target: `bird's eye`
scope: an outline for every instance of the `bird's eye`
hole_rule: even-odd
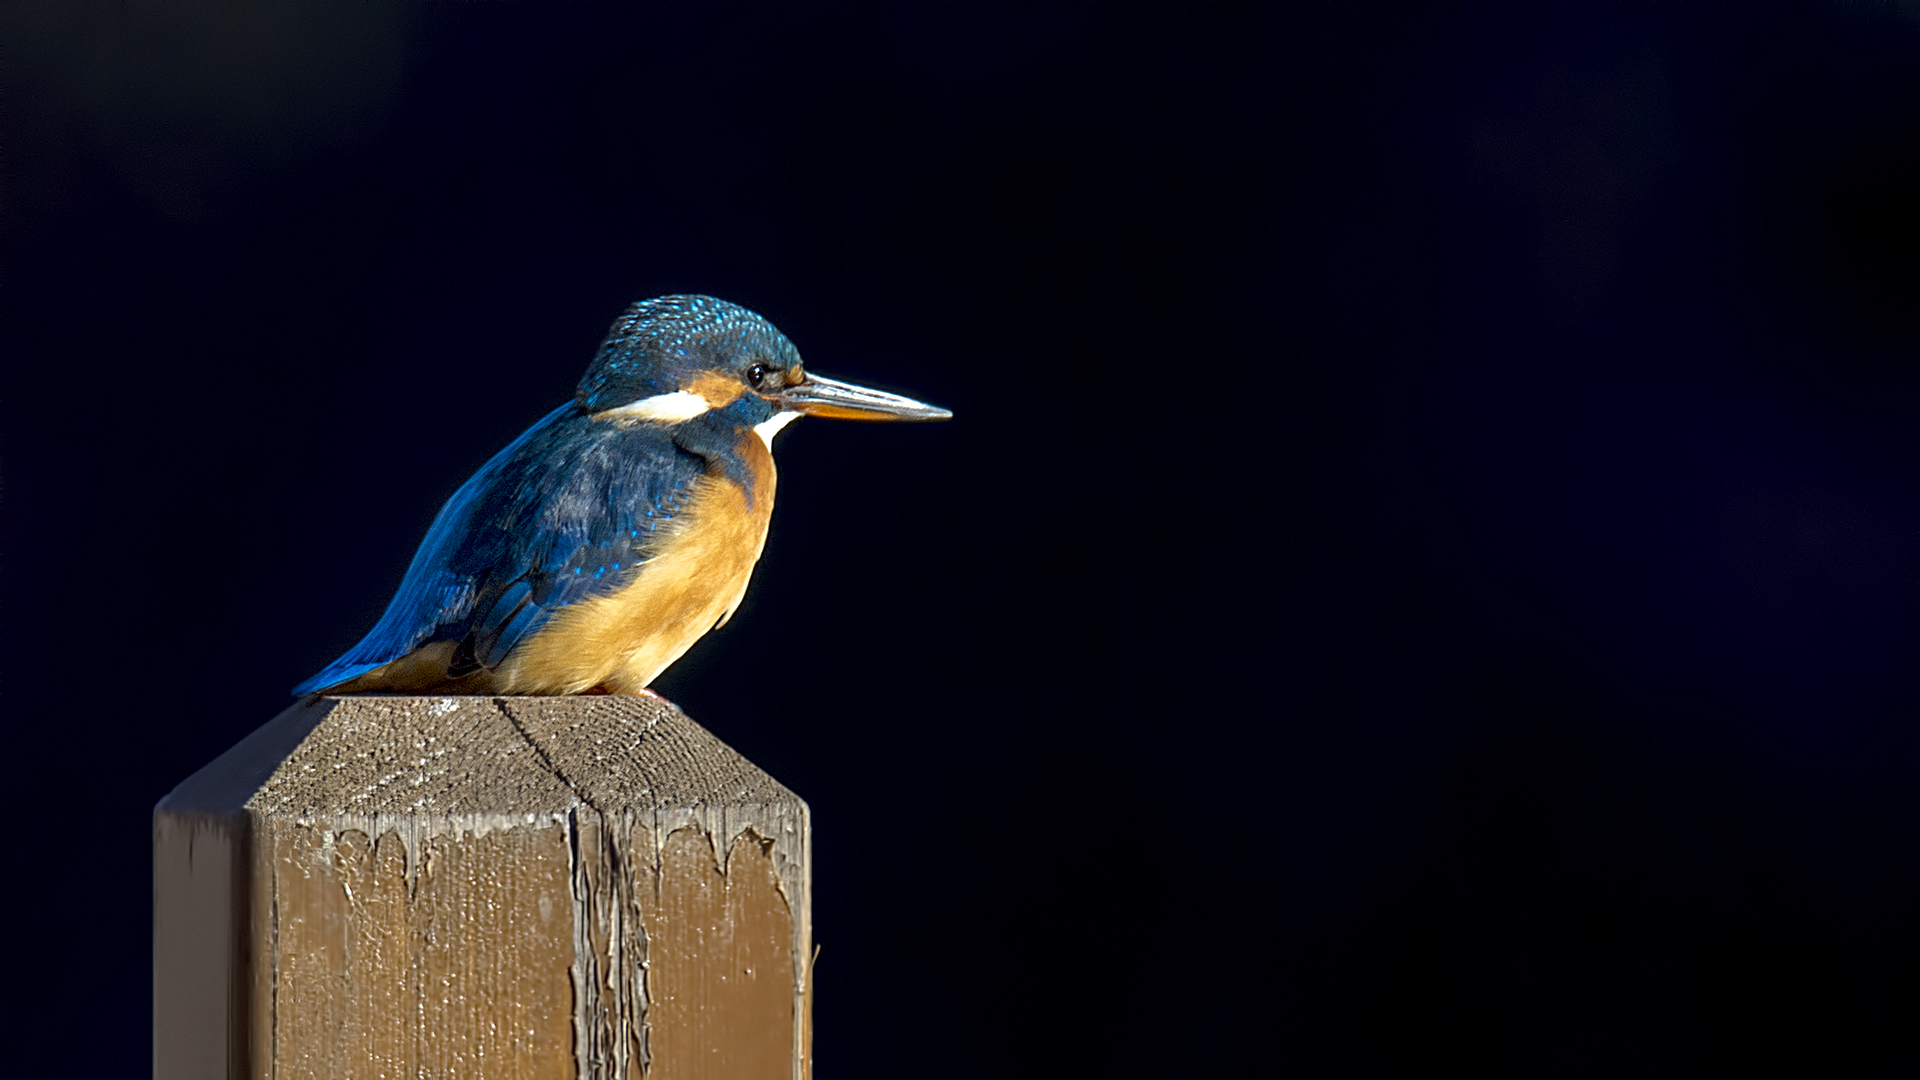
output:
[[[756,388],[760,387],[770,368],[763,364],[754,364],[747,371],[747,381]]]

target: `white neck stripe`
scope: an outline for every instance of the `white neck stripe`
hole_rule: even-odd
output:
[[[646,421],[665,422],[681,422],[701,415],[710,410],[710,404],[701,396],[686,390],[652,396],[594,414],[595,419],[601,419],[628,422]]]
[[[795,411],[779,411],[767,420],[755,426],[754,431],[759,435],[770,450],[773,437],[788,424],[802,415]]]

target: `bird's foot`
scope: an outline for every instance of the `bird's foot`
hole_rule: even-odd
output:
[[[667,704],[672,704],[663,697],[649,688],[643,688],[637,691],[627,691],[614,689],[605,684],[601,684],[580,692],[579,696],[600,695],[645,696]]]

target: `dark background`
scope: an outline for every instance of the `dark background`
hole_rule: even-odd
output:
[[[615,313],[638,297],[708,291],[766,313],[820,370],[952,406],[952,424],[891,427],[808,422],[782,437],[780,509],[746,609],[660,681],[662,692],[811,801],[817,830],[818,1052],[823,1076],[1376,1074],[1464,1064],[1478,1076],[1691,1075],[1758,1063],[1808,1075],[1891,1075],[1911,1069],[1920,945],[1920,609],[1920,16],[1913,5],[1749,8],[771,7],[11,2],[4,10],[4,672],[0,701],[13,814],[8,1072],[135,1076],[148,1068],[149,807],[174,784],[284,706],[288,688],[352,644],[380,613],[437,505],[500,445],[567,396]]]

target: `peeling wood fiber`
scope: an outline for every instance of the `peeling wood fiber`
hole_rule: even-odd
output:
[[[179,786],[155,808],[154,1075],[158,1078],[442,1077],[547,1078],[761,1077],[800,1080],[810,1076],[810,827],[806,803],[657,697],[356,697],[309,699],[291,707]]]

